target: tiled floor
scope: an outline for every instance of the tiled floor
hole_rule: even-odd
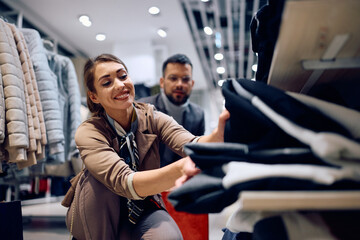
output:
[[[34,217],[36,218],[28,219],[24,218],[23,231],[23,236],[24,240],[62,240],[69,239],[70,237],[69,231],[66,229],[65,220],[62,216],[62,218],[40,218]]]
[[[66,227],[65,222],[65,216],[67,209],[60,204],[62,198],[49,198],[42,203],[38,202],[24,201],[22,208],[23,224],[23,236],[24,240],[60,240],[69,239],[70,235]]]
[[[61,240],[70,239],[70,235],[65,224],[65,215],[67,210],[68,209],[60,205],[61,199],[54,199],[45,203],[38,204],[22,205],[23,225],[23,234],[24,240]],[[209,214],[209,240],[221,240],[223,235],[222,228],[225,227],[226,221],[233,210],[234,205],[228,207],[218,214]]]

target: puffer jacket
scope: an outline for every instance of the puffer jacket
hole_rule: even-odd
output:
[[[49,67],[46,56],[46,51],[43,45],[39,32],[33,29],[22,28],[20,30],[23,34],[28,48],[31,60],[33,64],[41,100],[46,129],[48,145],[47,145],[49,154],[45,157],[48,159],[55,159],[59,163],[65,162],[64,151],[64,144],[63,123],[60,110],[58,89],[56,76],[54,75]]]
[[[5,136],[5,102],[4,98],[3,83],[1,71],[1,66],[0,69],[0,145],[4,142]]]
[[[24,53],[26,56],[26,62],[28,63],[29,69],[29,73],[31,78],[31,82],[33,91],[33,94],[35,98],[36,109],[38,114],[39,125],[40,135],[40,143],[37,143],[38,148],[36,154],[37,152],[37,159],[41,159],[45,158],[45,146],[47,145],[47,141],[46,128],[43,112],[43,109],[39,92],[35,74],[33,64],[31,60],[29,51],[24,37],[21,31],[19,29],[18,32],[24,47]],[[31,88],[31,85],[27,87]],[[38,137],[35,138],[38,139]]]
[[[59,103],[61,111],[64,124],[68,128],[64,129],[65,145],[65,160],[70,160],[73,156],[78,154],[74,138],[77,129],[81,122],[81,95],[78,81],[74,65],[70,58],[48,51],[46,52],[50,68],[54,73],[57,77],[59,94],[60,94]]]
[[[5,102],[5,117],[7,134],[4,141],[5,147],[9,155],[8,162],[19,162],[27,160],[26,150],[29,146],[28,127],[28,122],[25,114],[27,110],[26,111],[24,88],[24,78],[18,53],[16,47],[13,35],[10,29],[4,21],[0,18],[0,63],[3,82]]]
[[[28,125],[29,146],[27,150],[27,161],[23,162],[21,168],[33,165],[37,163],[36,158],[36,152],[35,154],[37,148],[35,136],[35,129],[36,123],[35,119],[32,114],[32,105],[34,105],[34,101],[32,101],[33,96],[30,94],[30,90],[26,83],[30,81],[27,63],[25,61],[23,51],[24,47],[23,46],[16,28],[14,24],[7,23],[7,27],[8,26],[12,32],[14,38],[18,53],[24,77],[23,76],[24,86],[24,92],[25,98],[26,110]],[[37,123],[37,128],[39,125]]]
[[[42,108],[37,87],[35,75],[30,57],[25,40],[22,33],[17,29],[15,25],[7,23],[12,31],[16,44],[22,66],[24,77],[25,93],[25,97],[28,97],[28,107],[27,107],[29,127],[29,141],[30,145],[27,151],[28,161],[24,163],[18,163],[18,166],[20,169],[36,164],[37,160],[41,159],[45,157],[46,132],[42,133],[45,129],[44,117],[42,115]],[[37,110],[39,106],[41,111]],[[43,136],[45,139],[41,140]]]

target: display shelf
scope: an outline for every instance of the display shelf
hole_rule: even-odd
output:
[[[360,33],[359,29],[360,17],[360,1],[354,0],[314,0],[300,1],[288,0],[285,5],[279,34],[274,52],[268,80],[268,84],[287,91],[299,92],[305,94],[314,86],[321,83],[339,81],[356,81],[360,79],[360,65],[359,61],[360,53]]]
[[[245,211],[290,211],[313,210],[343,210],[356,209],[360,210],[360,191],[346,191],[340,190],[342,191],[245,191],[241,193],[240,198],[241,209]]]

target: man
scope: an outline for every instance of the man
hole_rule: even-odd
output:
[[[192,78],[192,64],[189,58],[183,54],[175,54],[167,59],[163,64],[162,71],[163,76],[160,79],[160,84],[161,92],[156,95],[139,99],[138,102],[144,102],[153,104],[156,108],[156,109],[173,117],[176,121],[193,134],[197,136],[203,135],[205,131],[204,111],[201,107],[189,101],[190,94],[194,85],[194,81]],[[167,165],[181,158],[165,146],[166,145],[160,144],[161,167]]]

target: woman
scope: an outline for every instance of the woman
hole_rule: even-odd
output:
[[[183,181],[200,172],[188,156],[160,169],[160,162],[158,145],[161,140],[180,155],[185,156],[183,149],[184,144],[195,141],[202,142],[223,141],[224,124],[230,113],[226,111],[219,116],[219,126],[210,135],[198,137],[194,136],[179,125],[170,117],[153,109],[153,106],[134,102],[135,92],[133,83],[128,75],[126,66],[121,60],[111,54],[103,54],[93,59],[89,59],[84,68],[84,79],[87,89],[87,104],[93,116],[81,124],[77,130],[75,140],[85,167],[75,188],[75,195],[67,214],[67,225],[75,239],[158,239],[182,239],[181,233],[177,226],[165,209],[159,193],[173,187],[176,180]]]

